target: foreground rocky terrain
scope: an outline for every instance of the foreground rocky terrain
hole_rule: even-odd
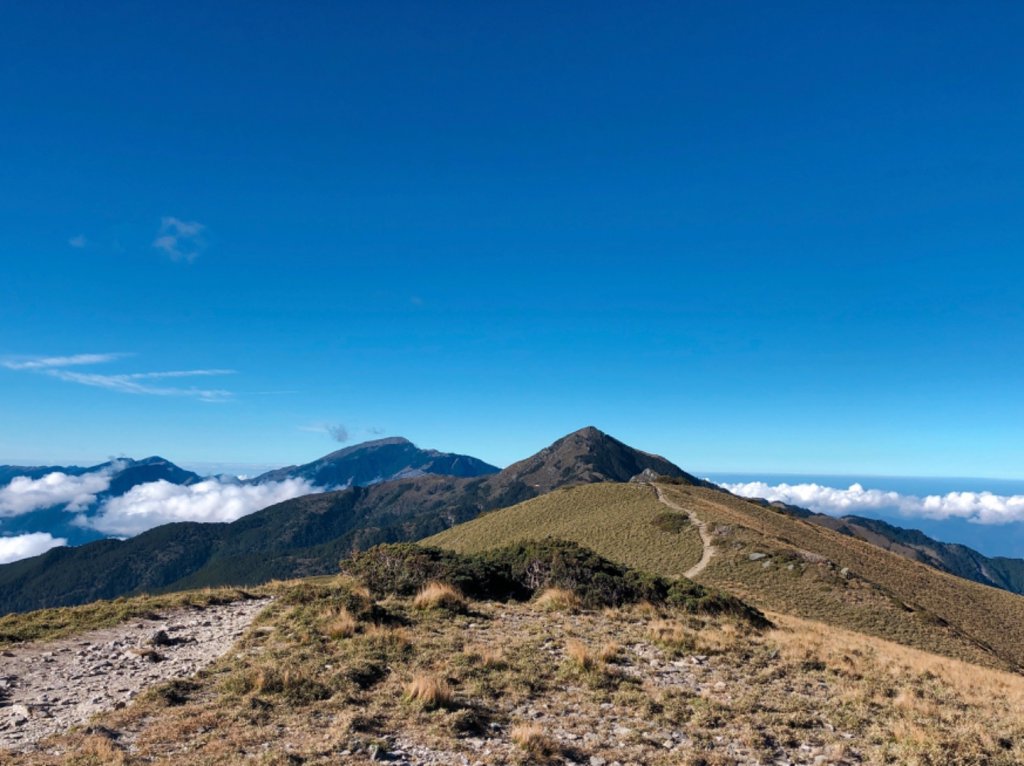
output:
[[[168,679],[191,676],[223,654],[240,637],[256,615],[270,602],[266,598],[179,610],[51,642],[33,643],[0,652],[0,748],[23,750],[46,737],[85,723],[95,714],[125,707],[139,692]]]
[[[87,722],[69,730],[51,725],[49,738],[34,717],[21,724],[22,740],[8,739],[0,764],[354,764],[374,761],[401,764],[579,764],[586,766],[697,764],[1019,764],[1024,757],[1024,678],[781,614],[766,628],[736,616],[702,614],[646,603],[586,609],[571,592],[549,588],[527,602],[468,601],[446,588],[419,598],[374,595],[348,577],[275,585],[276,599],[153,621],[127,623],[110,631],[11,652],[43,666],[64,663],[72,688],[121,690],[122,698],[69,704],[76,712],[60,720],[66,725],[94,712]],[[151,665],[134,657],[115,662],[96,655],[120,657],[165,625],[168,637],[197,639],[156,649],[170,658]],[[24,671],[57,701],[70,693],[32,668]],[[223,651],[239,630],[245,630],[229,651]],[[218,639],[200,632],[219,626]]]

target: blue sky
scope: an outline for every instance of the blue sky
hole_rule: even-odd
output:
[[[506,464],[587,423],[694,470],[1024,477],[1024,265],[1024,92],[1024,6],[1008,3],[187,3],[40,3],[4,4],[0,22],[0,462],[58,462],[160,454],[181,463],[278,464],[307,461],[335,447],[322,426],[343,424],[354,442],[384,433]],[[39,363],[40,358],[110,355],[92,364]],[[123,377],[192,370],[216,375]]]

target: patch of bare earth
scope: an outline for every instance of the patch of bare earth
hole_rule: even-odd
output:
[[[0,651],[0,749],[23,750],[42,739],[88,721],[98,713],[126,707],[142,690],[169,679],[190,677],[220,656],[233,644],[270,600],[266,598],[175,610],[155,619],[136,619],[118,626],[86,632],[58,641],[24,644]]]

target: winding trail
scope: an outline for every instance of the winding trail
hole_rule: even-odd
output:
[[[703,549],[701,559],[683,575],[687,578],[692,579],[699,575],[708,565],[716,553],[716,549],[713,544],[711,533],[706,523],[696,516],[691,510],[685,509],[667,498],[659,485],[652,483],[660,502],[672,509],[687,515],[697,528],[703,544]]]

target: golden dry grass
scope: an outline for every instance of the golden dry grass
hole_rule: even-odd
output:
[[[536,724],[517,724],[512,727],[509,734],[511,741],[537,762],[546,763],[557,757],[560,751],[556,742],[546,735],[543,727]]]
[[[359,621],[347,608],[341,608],[336,610],[331,610],[325,614],[327,621],[325,631],[326,635],[332,638],[339,639],[349,638],[356,634],[359,627]]]
[[[450,685],[445,680],[433,675],[420,673],[414,676],[412,680],[405,686],[404,697],[407,702],[415,703],[425,710],[434,710],[440,708],[449,708],[454,705],[455,695]]]
[[[641,570],[671,576],[680,576],[700,560],[703,549],[698,530],[692,524],[680,531],[668,531],[658,525],[668,508],[659,502],[651,487],[635,484],[602,483],[561,489],[511,507],[494,511],[422,541],[424,545],[434,545],[464,553],[476,553],[526,540],[537,540],[550,537],[576,542],[607,558]]]
[[[572,663],[582,670],[590,670],[597,666],[599,661],[597,656],[592,652],[586,644],[578,640],[574,639],[567,642],[565,650],[567,656]]]
[[[580,598],[572,591],[564,588],[550,587],[542,591],[534,600],[535,605],[547,611],[561,611],[574,612],[579,610],[582,606]]]
[[[420,609],[441,609],[456,612],[463,612],[467,607],[467,601],[463,594],[455,587],[447,583],[432,581],[423,586],[416,595],[413,602],[414,606]]]

